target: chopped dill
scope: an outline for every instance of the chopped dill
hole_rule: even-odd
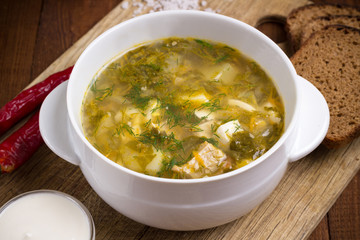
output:
[[[97,132],[101,121],[105,114],[103,111],[99,110],[97,110],[95,115],[94,115],[89,116],[89,118],[94,124],[93,123],[92,135],[95,135]]]
[[[150,126],[152,119],[150,119],[146,122],[145,123],[144,125],[146,129],[147,128]]]
[[[220,99],[218,98],[213,98],[209,100],[209,101],[202,104],[201,105],[199,108],[199,110],[204,109],[208,109],[210,112],[214,112],[222,109],[220,102]]]
[[[211,132],[214,133],[216,132],[217,128],[217,126],[215,124],[211,124]]]
[[[164,114],[165,112],[166,122],[170,129],[171,129],[177,126],[184,126],[184,124],[185,124],[183,120],[184,118],[181,113],[182,113],[181,108],[174,104],[169,103],[162,105],[162,108],[165,109]]]
[[[147,130],[143,132],[138,135],[137,136],[138,141],[144,144],[148,144],[152,145],[158,152],[160,150],[164,152],[171,152],[179,150],[183,150],[183,144],[182,146],[183,141],[176,139],[174,134],[173,132],[169,135],[164,134],[160,133],[156,130],[152,129],[153,130]]]
[[[169,162],[165,162],[164,160],[163,164],[163,168],[162,171],[170,171],[173,167],[173,166],[177,165],[177,162],[176,157],[172,157],[174,158],[171,158]]]
[[[159,65],[152,63],[148,64],[143,64],[140,66],[148,67],[155,71],[157,71],[157,72],[161,70],[161,67]]]
[[[195,39],[196,42],[201,45],[205,47],[212,48],[213,48],[213,45],[203,40],[197,39]]]
[[[216,131],[218,127],[218,126],[214,124],[211,124],[211,131],[214,136],[220,139],[220,137],[217,133],[216,135]]]
[[[235,52],[236,50],[235,49],[230,47],[226,45],[224,47],[225,49],[229,49],[230,51]]]
[[[235,129],[233,133],[235,133],[242,129],[241,125],[237,123],[235,123]]]
[[[172,169],[175,165],[180,166],[190,161],[193,156],[191,153],[187,158],[184,158],[179,155],[178,154],[178,158],[174,156],[169,160],[163,160],[161,169],[157,174],[158,177],[163,177],[168,175],[172,176],[173,174]],[[181,159],[178,159],[179,158]]]
[[[196,126],[196,125],[192,125],[189,127],[192,132],[200,132],[205,131],[199,127]]]
[[[94,82],[91,86],[91,91],[98,95],[100,94],[100,96],[96,96],[95,99],[95,100],[99,101],[103,101],[106,98],[112,95],[114,86],[113,84],[111,87],[100,89],[97,88],[96,83],[98,81],[94,81]]]
[[[219,59],[216,59],[214,63],[219,63],[226,60],[226,59],[230,57],[230,56],[231,55],[227,54],[223,56],[218,58]]]
[[[115,134],[119,136],[121,135],[123,136],[125,135],[125,131],[129,133],[130,135],[135,136],[134,131],[133,133],[133,128],[127,124],[125,123],[119,123],[115,129]]]
[[[141,93],[142,91],[139,85],[133,85],[128,94],[125,95],[126,98],[133,104],[138,108],[142,110],[145,110],[151,98],[148,96],[141,96]]]
[[[218,145],[218,141],[213,138],[210,138],[202,137],[200,138],[204,141],[206,141],[211,144],[217,147]]]

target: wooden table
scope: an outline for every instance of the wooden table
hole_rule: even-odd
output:
[[[271,223],[263,228],[269,227],[277,230],[271,235],[272,229],[263,231],[263,235],[254,233],[252,228],[257,229],[255,224],[256,218],[250,219],[265,207],[261,206],[240,220],[212,229],[194,232],[173,232],[154,229],[135,222],[117,213],[101,200],[86,182],[78,168],[62,160],[43,145],[27,163],[15,172],[11,174],[4,174],[0,176],[0,206],[16,195],[24,192],[37,189],[56,189],[75,196],[87,206],[94,217],[98,239],[225,239],[238,238],[303,239],[309,237],[309,239],[360,239],[360,173],[353,172],[354,177],[342,183],[339,191],[335,191],[330,201],[325,201],[328,208],[335,202],[331,209],[320,211],[309,218],[303,217],[301,212],[309,209],[299,209],[295,207],[275,226]],[[50,73],[51,69],[43,73],[48,67],[113,9],[120,4],[121,0],[93,1],[80,0],[74,1],[40,0],[27,1],[15,0],[3,0],[0,9],[0,107],[12,98],[35,79],[40,80]],[[313,167],[319,165],[319,172],[324,162],[320,161],[309,162],[310,159],[321,159],[323,155],[334,156],[331,160],[338,160],[347,153],[347,147],[336,151],[329,151],[321,146],[308,157],[292,165],[289,170],[299,169],[303,166]],[[284,35],[282,30],[270,24],[262,25],[260,29],[277,39],[282,39]],[[275,192],[263,205],[270,206],[282,206],[276,201],[285,191],[280,187]],[[286,176],[284,181],[293,181],[294,187],[298,184],[297,180],[304,181],[304,175],[297,170],[297,174]],[[326,2],[345,3],[360,7],[360,2],[356,0],[348,1],[335,0]],[[291,229],[278,228],[283,222],[289,221],[289,227],[294,229],[293,234]],[[239,229],[245,228],[243,224],[247,224],[247,233],[242,234]],[[360,156],[355,152],[353,156],[358,162]],[[341,167],[358,167],[359,163]],[[359,144],[358,139],[349,148]],[[344,193],[337,197],[345,187]],[[285,194],[292,194],[291,189]],[[322,202],[321,197],[315,201]],[[265,223],[267,219],[259,219]],[[263,1],[267,4],[272,1]],[[296,228],[301,225],[302,229]],[[329,196],[324,194],[325,198]],[[319,210],[314,208],[315,212]],[[269,215],[260,215],[265,217]]]

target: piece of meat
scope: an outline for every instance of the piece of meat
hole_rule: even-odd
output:
[[[204,142],[199,146],[198,150],[193,152],[194,157],[190,161],[185,164],[181,166],[176,166],[178,165],[173,166],[172,171],[180,173],[180,178],[199,178],[217,175],[232,169],[232,159],[225,154],[225,153],[208,142]]]

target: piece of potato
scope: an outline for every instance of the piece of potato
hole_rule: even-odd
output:
[[[161,151],[157,151],[154,149],[155,156],[150,163],[149,162],[145,168],[145,173],[153,176],[157,176],[155,175],[161,170],[163,158],[163,153],[162,155]]]

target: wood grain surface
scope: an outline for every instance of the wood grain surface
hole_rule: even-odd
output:
[[[17,194],[36,189],[56,189],[67,193],[77,198],[87,206],[93,216],[96,226],[96,239],[307,239],[360,239],[360,174],[358,170],[360,166],[360,140],[358,139],[342,149],[330,151],[321,146],[304,159],[290,165],[288,172],[276,190],[265,202],[245,216],[236,221],[213,229],[191,232],[181,232],[165,231],[145,226],[129,219],[116,212],[100,199],[87,183],[78,167],[74,166],[59,158],[44,145],[36,153],[26,164],[13,173],[0,175],[0,206]],[[120,7],[121,0],[94,1],[84,0],[71,1],[43,0],[22,1],[18,0],[2,0],[0,7],[0,81],[0,107],[30,84],[43,79],[50,74],[73,64],[86,45],[108,27],[132,17],[133,8],[124,9]],[[264,16],[285,15],[294,7],[303,4],[308,1],[283,1],[277,0],[231,1],[227,0],[217,1],[208,1],[209,6],[223,14],[242,20],[254,26]],[[259,28],[277,41],[284,40],[284,35],[278,24],[264,24]],[[327,2],[347,4],[360,7],[359,1],[352,0],[334,1]]]

